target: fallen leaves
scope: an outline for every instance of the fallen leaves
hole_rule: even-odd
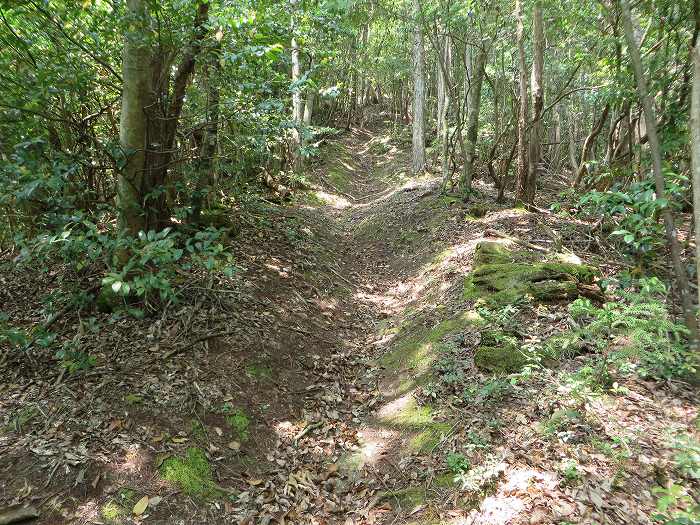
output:
[[[132,510],[134,515],[139,516],[144,513],[149,504],[149,496],[145,496],[138,500],[138,501],[134,506]]]

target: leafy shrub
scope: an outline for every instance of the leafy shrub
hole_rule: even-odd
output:
[[[140,232],[137,238],[119,237],[104,231],[95,222],[78,215],[57,233],[41,235],[24,242],[18,261],[25,264],[43,265],[57,258],[67,264],[76,272],[89,268],[106,273],[101,283],[109,292],[101,294],[100,303],[110,309],[120,306],[133,315],[143,315],[143,311],[129,305],[137,300],[154,310],[160,302],[177,301],[177,295],[173,286],[179,270],[190,270],[198,267],[210,271],[219,270],[229,276],[233,273],[232,256],[223,244],[227,230],[210,227],[188,236],[168,228],[161,231]],[[120,263],[118,254],[129,254],[125,263]]]
[[[664,242],[664,229],[660,219],[663,210],[670,206],[680,207],[689,186],[687,177],[666,170],[666,186],[667,198],[661,199],[656,196],[654,181],[650,179],[634,183],[625,189],[621,187],[608,191],[591,191],[581,197],[578,203],[584,214],[598,216],[603,215],[611,218],[618,226],[610,235],[620,241],[628,254],[641,261],[654,255],[655,251],[661,248]]]
[[[471,463],[467,457],[462,454],[458,453],[449,453],[446,458],[446,463],[449,469],[456,475],[458,475],[467,472],[471,467]]]

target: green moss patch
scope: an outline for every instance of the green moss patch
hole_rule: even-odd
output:
[[[451,424],[443,423],[431,423],[423,430],[412,438],[409,444],[409,448],[416,453],[427,454],[431,453],[450,432],[452,428]]]
[[[598,272],[590,266],[559,262],[537,262],[541,255],[526,251],[511,251],[500,243],[490,242],[482,242],[476,248],[473,273],[466,279],[464,294],[466,299],[483,299],[488,305],[497,306],[516,303],[526,297],[530,297],[537,301],[543,302],[574,299],[579,296],[579,283],[591,284]]]
[[[493,373],[512,373],[520,371],[526,365],[528,361],[527,357],[516,348],[508,345],[502,346],[480,346],[476,349],[474,358],[476,366],[482,370]]]
[[[382,422],[391,426],[413,429],[422,429],[433,423],[433,409],[426,405],[418,405],[414,397],[410,397],[397,410],[378,416]]]
[[[436,348],[443,339],[449,335],[458,333],[477,324],[479,320],[479,315],[471,311],[441,322],[432,328],[421,328],[415,329],[406,335],[400,334],[399,339],[393,351],[382,358],[382,365],[394,369],[407,368],[417,370],[427,370],[437,356]],[[404,328],[403,332],[409,331]]]
[[[166,459],[162,464],[160,470],[162,477],[166,480],[178,486],[182,491],[191,496],[202,499],[208,499],[218,497],[222,492],[213,480],[210,464],[203,450],[196,448],[191,448],[187,450],[185,457],[175,457]]]
[[[109,501],[101,507],[100,512],[103,519],[109,524],[117,522],[119,518],[125,515],[125,510],[119,505],[114,501]]]
[[[271,379],[272,375],[272,370],[271,366],[267,363],[263,361],[257,361],[249,364],[245,367],[245,371],[248,376],[254,379],[258,380],[262,380]]]

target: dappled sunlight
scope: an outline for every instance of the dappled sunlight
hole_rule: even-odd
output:
[[[341,210],[345,209],[351,206],[350,201],[345,197],[340,195],[329,193],[325,191],[319,190],[314,191],[316,197],[322,201],[326,205],[336,209]],[[305,205],[307,206],[301,206],[308,209],[315,209],[315,206]]]
[[[383,405],[378,409],[377,414],[378,417],[383,420],[390,420],[395,418],[410,408],[415,404],[415,400],[411,391],[394,399]]]
[[[471,517],[470,523],[474,525],[505,525],[518,516],[526,508],[523,500],[517,497],[502,495],[487,496],[481,503],[478,515]]]

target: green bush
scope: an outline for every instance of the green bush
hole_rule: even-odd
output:
[[[626,253],[641,262],[654,256],[664,244],[664,228],[660,218],[663,210],[670,206],[681,207],[689,187],[688,177],[666,170],[665,174],[666,198],[662,199],[657,197],[653,180],[649,179],[631,184],[628,188],[620,187],[606,192],[594,191],[588,192],[580,198],[578,205],[586,215],[598,216],[602,215],[612,220],[617,226],[610,235],[622,245]]]

